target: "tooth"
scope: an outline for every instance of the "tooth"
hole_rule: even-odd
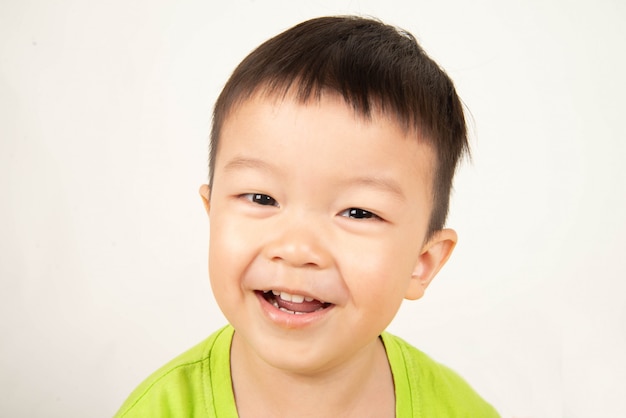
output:
[[[306,297],[302,295],[292,294],[282,291],[272,290],[272,292],[275,296],[279,296],[282,300],[291,302],[296,303],[302,303],[305,301],[310,302],[316,299],[310,297]]]
[[[295,314],[295,312],[282,307],[279,308],[279,309],[284,312],[292,314]]]

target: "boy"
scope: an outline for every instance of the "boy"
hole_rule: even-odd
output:
[[[373,20],[354,17],[331,17],[309,20],[267,41],[241,62],[225,86],[215,105],[211,142],[209,183],[199,189],[210,220],[209,274],[214,295],[230,324],[164,367],[139,386],[117,414],[121,417],[195,416],[200,417],[486,417],[499,416],[460,377],[401,340],[384,332],[404,299],[418,299],[450,255],[458,238],[453,230],[444,228],[452,179],[459,158],[467,149],[466,130],[461,103],[448,76],[424,53],[410,34]]]

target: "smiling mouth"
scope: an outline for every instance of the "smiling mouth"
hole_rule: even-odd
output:
[[[301,315],[320,311],[332,306],[332,304],[312,298],[280,291],[271,290],[269,291],[259,291],[265,300],[276,308],[287,313],[297,315]]]

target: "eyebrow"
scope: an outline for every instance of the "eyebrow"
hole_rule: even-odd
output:
[[[235,171],[239,169],[254,169],[266,171],[270,172],[275,170],[274,166],[269,163],[259,159],[255,158],[237,156],[227,162],[223,169],[226,171]]]
[[[402,201],[406,201],[406,197],[398,183],[392,179],[380,176],[360,176],[345,179],[341,183],[345,186],[361,186],[379,190],[393,195]],[[228,172],[243,169],[255,169],[273,173],[276,172],[276,167],[270,163],[256,158],[240,156],[236,156],[226,163],[224,170]]]
[[[403,202],[407,199],[398,183],[392,179],[384,177],[372,176],[359,176],[361,177],[348,178],[345,182],[345,184],[350,185],[362,186],[382,191],[393,195]]]

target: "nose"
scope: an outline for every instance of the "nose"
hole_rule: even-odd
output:
[[[319,222],[315,222],[309,217],[299,214],[295,214],[277,221],[274,230],[264,249],[265,256],[272,261],[283,263],[292,267],[321,269],[327,267],[331,260],[331,256],[327,244],[328,239],[327,232]]]

